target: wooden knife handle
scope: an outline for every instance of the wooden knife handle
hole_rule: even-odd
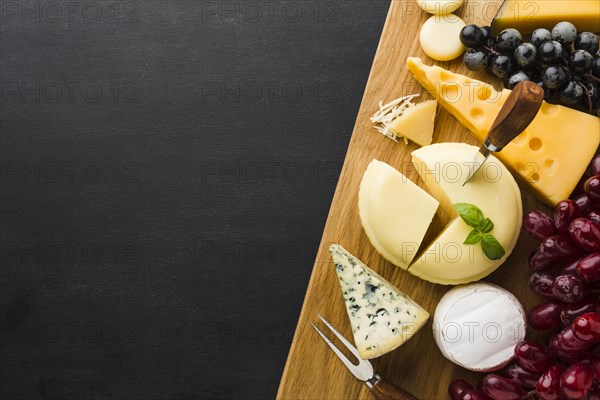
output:
[[[500,110],[489,131],[485,144],[489,149],[491,144],[495,149],[492,151],[500,151],[517,136],[525,130],[534,119],[542,104],[544,93],[542,88],[535,83],[530,81],[520,81],[514,88]]]
[[[384,378],[380,378],[371,388],[371,392],[377,400],[418,400],[417,398],[408,392],[396,386],[392,383]]]

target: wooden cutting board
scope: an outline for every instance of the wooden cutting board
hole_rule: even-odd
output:
[[[387,262],[372,247],[360,224],[357,206],[358,189],[364,171],[373,158],[389,163],[422,187],[411,161],[410,153],[417,148],[414,144],[395,143],[375,132],[369,118],[377,110],[379,101],[387,102],[406,94],[421,92],[422,96],[417,101],[431,98],[413,78],[405,66],[405,59],[410,56],[422,57],[426,64],[433,64],[489,82],[489,76],[468,71],[460,59],[450,62],[436,62],[426,56],[420,48],[418,36],[420,27],[429,15],[421,11],[414,0],[392,0],[391,5],[366,88],[315,262],[298,324],[276,398],[286,400],[309,399],[372,399],[366,386],[354,378],[311,327],[309,323],[317,321],[317,313],[321,313],[347,338],[352,339],[351,329],[332,260],[328,252],[330,244],[339,243],[372,268],[422,305],[432,316],[439,299],[452,287],[433,284],[419,279]],[[444,358],[433,341],[431,317],[429,323],[411,340],[396,350],[373,361],[375,370],[396,384],[408,390],[421,399],[447,399],[447,385],[454,379],[461,378],[477,383],[483,376],[460,368]],[[515,294],[527,310],[541,301],[528,290],[529,267],[526,260],[536,243],[523,233],[513,253],[503,265],[485,280],[501,285]],[[433,142],[462,142],[478,144],[464,127],[443,109],[439,108]],[[488,25],[502,2],[491,0],[466,1],[456,13],[468,23]],[[523,190],[524,212],[544,206]],[[529,332],[528,336],[536,338],[540,333]],[[501,82],[493,82],[498,89]]]

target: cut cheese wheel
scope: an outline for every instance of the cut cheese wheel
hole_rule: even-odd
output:
[[[362,359],[372,359],[391,351],[404,343],[420,330],[429,318],[427,311],[405,294],[376,273],[338,244],[334,244],[329,249],[333,258],[352,328],[355,344]]]
[[[544,102],[535,118],[527,129],[496,155],[539,199],[552,206],[569,196],[577,184],[600,143],[600,119],[591,115],[558,105],[552,105]],[[412,57],[407,59],[407,66],[417,80],[442,106],[462,123],[480,143],[484,140],[496,116],[510,93],[510,90],[497,91],[489,84],[434,66],[423,65],[421,59]]]
[[[519,236],[522,220],[522,203],[519,189],[513,177],[503,164],[492,155],[470,182],[462,186],[478,154],[478,148],[462,143],[440,143],[424,147],[412,152],[413,162],[419,174],[429,190],[439,201],[443,209],[454,218],[437,237],[411,264],[409,272],[421,278],[435,283],[448,284],[457,284],[471,282],[485,277],[501,265],[511,253]],[[501,259],[491,260],[486,257],[480,245],[467,245],[463,243],[472,228],[459,218],[452,204],[458,203],[474,204],[495,224],[491,233],[505,249],[505,254]]]
[[[446,293],[439,302],[434,315],[433,328],[435,341],[443,355],[451,361],[469,370],[483,372],[498,370],[510,362],[514,355],[514,346],[525,338],[526,324],[525,313],[522,306],[516,297],[506,290],[496,285],[482,282],[455,287]]]
[[[462,19],[453,14],[439,16],[435,15],[431,16],[423,25],[420,32],[420,44],[424,52],[430,57],[436,60],[443,61],[447,61],[455,59],[463,53],[465,49],[459,38],[460,31],[466,24]]]
[[[405,137],[421,146],[429,145],[432,141],[437,104],[436,100],[429,100],[408,108],[397,118],[390,124],[390,129],[397,134]]]
[[[436,15],[446,15],[452,13],[462,5],[463,0],[416,0],[419,7],[428,13]]]
[[[439,205],[437,201],[398,171],[386,163],[374,159],[369,165],[364,174],[360,186],[358,202],[360,220],[367,236],[374,247],[384,258],[396,265],[406,269],[416,254]]]

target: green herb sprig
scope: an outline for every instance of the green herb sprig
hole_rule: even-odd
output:
[[[467,245],[476,245],[480,244],[485,255],[491,260],[497,260],[502,258],[505,254],[505,250],[495,237],[490,232],[494,229],[494,224],[490,219],[485,217],[482,211],[476,205],[465,203],[457,203],[453,205],[464,222],[468,225],[474,228],[467,236],[464,242]]]

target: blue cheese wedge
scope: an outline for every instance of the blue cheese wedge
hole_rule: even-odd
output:
[[[380,356],[393,350],[403,344],[420,330],[429,318],[429,313],[413,300],[376,273],[338,244],[334,244],[329,249],[333,258],[352,328],[355,344],[362,359],[371,359]]]

